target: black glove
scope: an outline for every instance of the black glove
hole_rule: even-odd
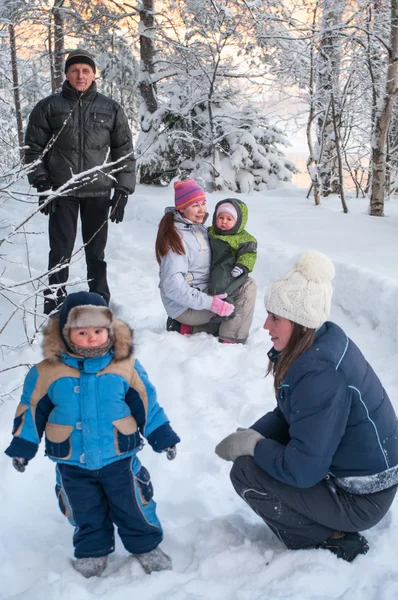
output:
[[[19,472],[24,473],[25,469],[28,464],[28,460],[25,458],[18,457],[14,457],[12,460],[13,467]]]
[[[43,179],[36,182],[36,188],[39,193],[40,194],[47,191],[50,191],[52,188],[51,182],[47,179]],[[55,200],[53,200],[43,208],[40,209],[41,212],[46,215],[53,214],[56,209],[56,205]],[[39,198],[39,208],[48,200],[48,196],[44,196],[40,195]]]
[[[174,460],[176,456],[177,450],[176,444],[172,446],[163,450],[163,452],[166,452],[166,456],[168,460]]]
[[[124,215],[124,211],[127,203],[128,197],[127,193],[120,189],[115,189],[115,191],[111,203],[111,209],[110,220],[113,222],[119,223],[123,221]]]

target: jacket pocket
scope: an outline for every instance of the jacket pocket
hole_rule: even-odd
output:
[[[135,476],[139,491],[141,500],[143,504],[147,504],[151,500],[153,496],[153,488],[148,470],[142,466],[139,472]]]
[[[137,422],[132,415],[113,421],[112,423],[114,427],[114,440],[116,453],[120,455],[124,453],[129,452],[141,446],[141,438],[138,429]]]
[[[12,436],[13,435],[17,438],[21,433],[25,418],[26,412],[28,410],[28,406],[21,403],[20,403],[17,408],[13,424]]]
[[[66,459],[70,458],[72,451],[71,439],[71,434],[73,430],[73,426],[55,424],[51,423],[47,423],[45,430],[45,443],[46,455],[53,458],[66,460]]]
[[[110,127],[112,114],[103,111],[101,112],[97,112],[95,111],[91,113],[91,118],[95,128],[107,127],[109,128]]]

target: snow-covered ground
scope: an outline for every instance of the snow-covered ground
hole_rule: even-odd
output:
[[[384,220],[368,217],[366,201],[349,200],[350,213],[344,216],[337,198],[328,199],[320,208],[305,198],[305,191],[287,187],[276,191],[242,196],[249,206],[248,230],[259,239],[259,252],[254,274],[259,288],[255,314],[248,345],[222,345],[208,335],[184,336],[164,331],[166,318],[158,294],[158,270],[154,254],[156,231],[165,206],[172,203],[173,190],[140,186],[130,199],[124,223],[111,226],[107,252],[110,285],[119,315],[135,328],[136,353],[157,387],[160,401],[182,439],[175,462],[171,462],[146,446],[140,456],[152,475],[159,515],[166,533],[163,548],[173,557],[174,571],[146,575],[119,542],[102,577],[85,580],[72,569],[72,528],[59,511],[54,492],[54,466],[40,451],[22,475],[13,470],[10,459],[0,453],[0,533],[0,598],[20,600],[124,600],[132,598],[151,600],[260,600],[271,599],[318,600],[328,599],[395,600],[398,596],[398,499],[385,519],[367,534],[372,549],[349,564],[324,551],[287,551],[260,520],[234,492],[229,481],[229,465],[214,455],[215,444],[238,426],[248,426],[273,406],[272,381],[264,378],[270,339],[262,327],[265,316],[263,297],[268,283],[286,271],[300,251],[310,249],[325,251],[334,261],[337,269],[332,317],[358,344],[382,380],[398,411],[398,201],[388,201]],[[26,367],[0,373],[2,401],[0,408],[0,449],[8,446],[14,412],[19,399],[19,390]],[[28,236],[31,274],[40,274],[47,263],[47,218],[38,214],[26,229],[41,234]],[[18,282],[27,276],[27,256],[24,236],[17,236],[17,241],[5,248],[10,263],[5,276]],[[3,368],[38,361],[41,357],[38,343],[31,348],[3,351]],[[0,210],[0,223],[18,222],[30,206],[9,201]],[[23,338],[23,328],[11,323],[2,334],[1,343],[15,347]],[[72,266],[71,278],[84,276],[84,258]],[[218,192],[208,196],[210,214],[217,201],[228,195]],[[0,329],[5,320],[6,305],[0,299]]]

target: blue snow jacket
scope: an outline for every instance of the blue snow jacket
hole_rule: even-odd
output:
[[[171,427],[164,411],[157,402],[156,391],[139,361],[132,356],[132,331],[123,321],[114,320],[115,343],[111,351],[101,357],[84,359],[66,353],[66,348],[59,331],[59,319],[51,319],[44,333],[43,349],[45,360],[31,368],[26,377],[22,397],[15,416],[12,441],[5,453],[11,457],[23,457],[30,460],[35,456],[42,436],[45,431],[45,453],[51,460],[92,470],[96,470],[121,459],[133,456],[142,448],[142,435],[146,438],[154,450],[159,452],[179,442],[179,438]],[[137,458],[133,472],[138,472],[140,464]]]
[[[398,484],[398,441],[397,418],[388,396],[377,376],[358,348],[337,325],[327,321],[317,332],[315,340],[311,348],[296,359],[290,368],[283,383],[278,389],[276,408],[251,426],[266,438],[257,444],[254,455],[254,462],[275,479],[294,486],[304,488],[312,487],[328,475],[335,477],[336,484],[349,492],[359,494],[372,493]]]

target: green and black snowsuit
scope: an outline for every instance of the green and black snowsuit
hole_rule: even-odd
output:
[[[249,274],[253,270],[257,256],[257,240],[244,229],[248,219],[248,210],[245,202],[232,198],[228,198],[217,203],[213,217],[213,224],[208,231],[211,250],[211,258],[210,277],[207,291],[211,295],[227,293],[229,300],[233,298],[234,294],[247,279]],[[227,202],[232,204],[237,212],[238,218],[233,228],[228,231],[220,230],[216,225],[216,216],[218,206]],[[237,265],[243,269],[244,273],[236,278],[232,276],[231,271]]]

